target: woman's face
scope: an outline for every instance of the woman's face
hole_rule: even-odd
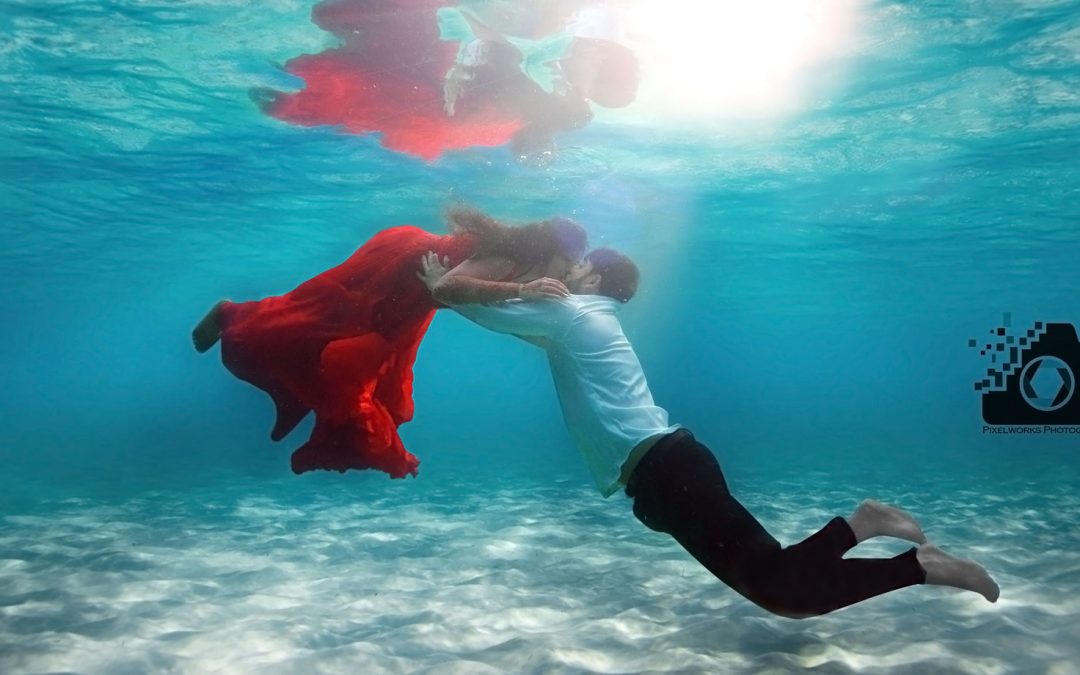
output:
[[[564,280],[569,273],[576,265],[577,261],[566,257],[560,254],[556,254],[550,260],[544,272],[544,276],[555,279]]]

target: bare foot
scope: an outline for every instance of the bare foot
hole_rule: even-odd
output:
[[[890,536],[921,544],[926,543],[926,537],[917,522],[908,514],[900,510],[871,499],[867,499],[861,503],[852,516],[847,519],[856,537],[857,543],[878,536]]]
[[[207,351],[217,343],[220,338],[221,332],[219,321],[219,315],[220,309],[227,300],[222,300],[215,304],[195,327],[192,333],[192,338],[195,348],[199,353],[203,353]]]
[[[973,561],[955,558],[933,545],[928,544],[918,547],[916,558],[926,572],[926,584],[950,586],[979,593],[992,603],[997,601],[1000,595],[1000,589],[985,569]]]

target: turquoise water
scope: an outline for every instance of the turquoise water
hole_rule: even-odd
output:
[[[334,43],[308,20],[312,2],[34,2],[0,6],[0,213],[3,335],[0,345],[3,474],[0,478],[0,670],[7,672],[791,672],[1077,673],[1080,660],[1080,434],[984,434],[975,383],[988,365],[966,343],[999,325],[1006,311],[1018,330],[1038,320],[1080,323],[1080,4],[1073,2],[860,3],[849,46],[803,71],[815,84],[783,115],[715,113],[689,121],[663,105],[602,112],[589,128],[564,136],[549,167],[522,166],[503,148],[457,150],[432,163],[387,151],[373,137],[291,126],[264,116],[248,97],[251,88],[300,86],[279,64]],[[279,294],[338,261],[383,227],[408,222],[439,231],[441,209],[457,199],[513,221],[568,214],[587,227],[594,243],[620,247],[639,260],[644,285],[622,315],[659,403],[717,452],[736,494],[783,541],[792,543],[871,496],[914,512],[935,544],[985,565],[1003,588],[999,603],[940,588],[911,588],[820,618],[798,623],[766,614],[716,581],[676,545],[635,522],[626,498],[601,499],[564,431],[543,355],[444,312],[437,317],[416,362],[416,417],[401,432],[422,463],[419,478],[398,482],[371,473],[291,476],[289,443],[269,443],[272,410],[266,398],[190,348],[189,330],[213,300]],[[895,542],[870,542],[858,554],[899,553]]]

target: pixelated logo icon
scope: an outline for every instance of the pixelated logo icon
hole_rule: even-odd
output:
[[[1009,334],[1009,315],[1005,314],[1005,325],[991,331],[991,340],[980,346],[977,340],[969,340],[969,346],[980,349],[980,354],[991,359],[985,378],[975,383],[975,391],[982,391],[982,417],[988,425],[1080,425],[1080,397],[1077,393],[1077,375],[1080,371],[1080,342],[1073,324],[1036,322],[1032,328],[1019,335]]]

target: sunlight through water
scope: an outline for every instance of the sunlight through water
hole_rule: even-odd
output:
[[[756,2],[700,2],[693,0],[643,0],[627,9],[628,36],[639,41],[644,74],[641,97],[642,106],[675,117],[774,115],[793,111],[821,80],[815,73],[824,62],[844,59],[857,39],[858,0],[760,0]]]

